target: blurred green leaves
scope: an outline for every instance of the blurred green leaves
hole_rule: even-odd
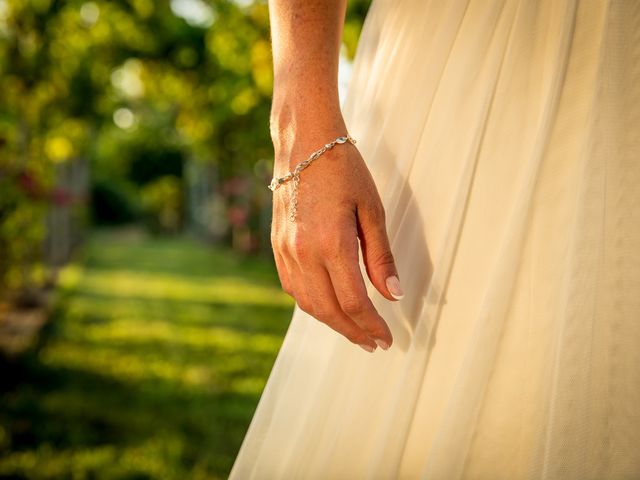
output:
[[[269,197],[260,191],[271,168],[272,149],[268,125],[273,76],[269,32],[269,14],[267,1],[193,0],[0,0],[0,182],[8,183],[25,174],[34,178],[47,191],[57,188],[61,166],[83,159],[91,161],[92,177],[103,184],[112,181],[115,190],[125,192],[141,182],[129,177],[133,165],[148,159],[135,145],[154,143],[157,149],[180,152],[181,161],[214,167],[218,184],[208,186],[210,190],[237,176],[250,178],[253,186],[242,201],[250,207],[246,229],[265,228]],[[350,0],[343,37],[348,55],[353,56],[369,0]],[[0,192],[0,222],[16,213],[8,208],[33,210],[27,197],[14,188]],[[38,250],[36,232],[45,218],[35,219],[32,250]],[[22,233],[4,230],[5,244]],[[135,211],[141,199],[130,198],[128,210]],[[258,162],[267,163],[258,176],[253,167]],[[184,175],[175,175],[183,179],[182,194],[187,195]],[[6,264],[19,264],[19,259],[7,259]],[[7,272],[0,269],[0,285]],[[160,171],[149,182],[168,173]],[[48,204],[47,195],[37,200]]]

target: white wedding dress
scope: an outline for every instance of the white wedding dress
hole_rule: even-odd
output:
[[[387,212],[387,226],[406,296],[401,302],[388,302],[370,286],[369,294],[394,334],[392,349],[368,354],[296,307],[287,335],[231,474],[231,479],[414,479],[443,480],[470,479],[640,479],[640,0],[374,0],[364,25],[344,109],[347,125],[374,176]]]

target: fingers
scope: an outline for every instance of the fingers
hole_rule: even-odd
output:
[[[299,307],[347,338],[351,342],[357,344],[370,353],[375,350],[376,344],[361,327],[356,324],[340,309],[328,274],[323,266],[317,253],[313,252],[307,239],[300,235],[288,251],[290,256],[286,252],[284,256],[290,278],[294,285],[294,291]]]
[[[308,238],[301,235],[291,244],[274,249],[274,257],[283,288],[286,292],[296,299],[299,308],[313,316],[344,336],[351,342],[359,345],[367,351],[372,351],[378,346],[386,350],[392,345],[393,339],[390,329],[369,298],[359,264],[357,235],[359,228],[353,216],[351,225],[335,230],[327,231],[315,237],[317,243],[314,249]],[[379,239],[372,228],[371,222],[363,225],[362,243],[368,247],[366,259],[371,259],[372,246],[382,243],[383,247],[375,247],[383,251],[388,242],[383,228],[384,238]],[[368,263],[368,272],[377,272],[377,276],[369,277],[381,279],[384,286],[385,275],[396,274],[392,255],[389,262]],[[389,292],[385,289],[380,292],[388,298]],[[380,290],[380,282],[373,284]],[[380,267],[392,268],[386,271]],[[385,260],[382,256],[376,258]]]
[[[404,295],[400,285],[397,270],[386,231],[385,214],[381,202],[377,201],[357,207],[358,234],[363,252],[363,258],[368,275],[372,283],[383,296],[390,300],[400,300]]]
[[[341,308],[336,297],[329,274],[325,268],[318,264],[314,267],[306,270],[303,274],[307,290],[307,295],[311,302],[313,311],[313,316],[344,336],[351,342],[360,346],[367,351],[371,352],[376,349],[376,342],[370,336],[368,332],[350,318]]]
[[[283,288],[288,293],[296,299],[299,308],[311,315],[365,350],[371,352],[375,350],[377,345],[384,345],[387,349],[391,338],[385,323],[381,328],[370,328],[366,330],[367,322],[363,322],[358,314],[358,324],[342,310],[335,293],[330,276],[323,264],[321,256],[317,254],[309,255],[309,248],[301,248],[309,243],[300,241],[287,248],[274,248],[274,256]],[[353,227],[352,238],[355,254],[350,256],[357,262],[357,238]],[[372,338],[371,332],[379,337]]]
[[[391,332],[384,319],[380,316],[367,294],[366,287],[359,266],[357,238],[353,235],[344,241],[339,255],[327,259],[326,264],[334,293],[341,311],[368,334],[378,345],[385,350],[389,348],[393,341]]]

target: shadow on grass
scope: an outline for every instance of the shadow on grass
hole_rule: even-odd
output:
[[[83,471],[83,476],[90,478],[114,477],[121,478],[189,478],[196,467],[202,472],[204,478],[223,478],[230,467],[259,396],[223,390],[217,393],[202,391],[192,387],[187,389],[160,379],[142,381],[137,384],[120,382],[112,377],[77,368],[49,367],[32,357],[28,361],[7,365],[14,375],[19,375],[19,379],[3,377],[3,382],[14,383],[14,391],[5,392],[1,416],[3,428],[11,434],[10,442],[11,452],[3,452],[4,461],[0,474],[8,478],[63,478],[73,471]],[[89,458],[83,462],[80,453],[99,449],[106,446],[113,452],[102,460]],[[16,391],[16,382],[24,386]]]
[[[62,284],[60,299],[51,322],[42,334],[37,349],[18,359],[0,361],[2,371],[0,409],[0,478],[30,478],[215,479],[227,476],[252,415],[290,319],[292,303],[280,294],[276,275],[266,261],[236,258],[227,251],[213,251],[186,239],[124,239],[110,235],[108,248],[104,248],[105,235],[98,235],[88,246],[86,267],[72,284]],[[143,295],[135,294],[139,277],[149,279]],[[227,289],[221,295],[210,288],[220,285]],[[135,279],[128,294],[127,277]],[[111,273],[120,272],[117,285]],[[232,278],[233,288],[227,286],[226,278]]]

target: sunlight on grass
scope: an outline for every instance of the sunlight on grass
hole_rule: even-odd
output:
[[[153,299],[160,298],[168,300],[187,301],[195,302],[199,301],[248,304],[253,305],[267,305],[286,306],[290,304],[289,297],[279,289],[247,283],[246,279],[238,277],[222,277],[198,281],[188,278],[181,278],[176,275],[162,275],[155,273],[140,273],[130,270],[104,272],[99,276],[90,276],[83,284],[82,288],[85,293],[93,293],[110,296],[135,297],[143,299]]]
[[[42,349],[10,366],[19,384],[0,400],[0,477],[50,479],[56,478],[211,479],[226,478],[261,393],[291,317],[293,302],[281,290],[271,261],[243,258],[223,250],[214,250],[185,238],[149,238],[104,232],[94,236],[86,251],[84,264],[67,267],[60,276],[60,301]]]
[[[79,369],[111,377],[121,382],[135,383],[144,380],[161,380],[174,382],[185,387],[198,385],[210,390],[228,389],[243,393],[260,394],[263,384],[254,385],[255,389],[247,392],[243,382],[247,366],[246,355],[266,354],[270,355],[281,344],[281,338],[267,335],[253,335],[250,341],[244,341],[244,335],[225,329],[212,329],[206,335],[200,334],[193,337],[194,343],[189,343],[189,333],[177,332],[164,338],[168,341],[163,343],[151,338],[151,342],[139,343],[127,341],[128,337],[121,336],[115,343],[106,336],[95,335],[93,339],[89,335],[85,341],[76,343],[59,341],[45,350],[39,359],[51,366],[60,368]],[[179,342],[168,340],[175,335]],[[191,346],[201,347],[196,350],[190,350]],[[222,353],[232,356],[220,357]]]

